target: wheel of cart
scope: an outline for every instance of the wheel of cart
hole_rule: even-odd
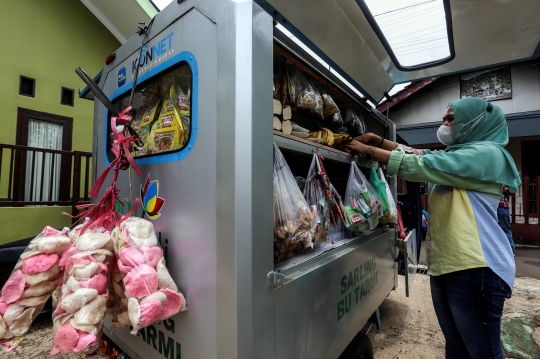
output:
[[[370,339],[367,335],[362,332],[358,332],[358,333],[340,356],[338,359],[374,359],[372,344]]]

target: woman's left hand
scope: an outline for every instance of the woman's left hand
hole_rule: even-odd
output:
[[[354,140],[349,144],[345,147],[352,151],[362,154],[373,154],[373,147],[362,143],[358,141]]]

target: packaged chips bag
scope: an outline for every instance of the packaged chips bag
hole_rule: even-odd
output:
[[[111,265],[114,259],[113,244],[110,233],[99,228],[88,229],[81,235],[81,225],[70,232],[70,236],[73,240],[73,245],[67,252],[68,256],[66,261],[60,296],[53,314],[53,347],[51,351],[51,355],[62,353],[76,353],[90,355],[96,353],[99,347],[107,301]]]
[[[345,209],[347,216],[347,220],[345,224],[348,229],[356,231],[371,230],[377,227],[379,220],[379,214],[381,205],[381,201],[377,193],[373,188],[359,169],[354,160],[351,165],[345,196]]]
[[[132,154],[134,157],[146,155],[148,151],[148,140],[149,136],[155,116],[156,112],[159,107],[159,103],[154,105],[148,105],[140,108],[132,122],[132,127],[137,133],[141,140],[144,145],[143,147],[136,148]]]
[[[179,291],[166,266],[162,249],[158,244],[152,223],[142,218],[132,217],[125,220],[120,226],[115,228],[112,234],[114,242],[118,272],[113,272],[113,282],[114,290],[124,311],[120,313],[112,320],[115,326],[131,325],[133,328],[131,333],[136,334],[140,328],[146,327],[158,321],[166,320],[181,311],[186,310],[186,301],[183,295]],[[121,276],[124,287],[117,285]]]
[[[181,117],[175,102],[174,96],[175,94],[174,86],[171,84],[165,98],[157,119],[152,125],[147,144],[147,154],[152,153],[168,152],[183,147],[185,140],[185,132]]]
[[[56,288],[62,276],[62,262],[63,254],[71,245],[70,238],[64,233],[68,230],[60,231],[46,226],[43,231],[31,241],[20,257],[13,271],[3,287],[0,296],[0,339],[10,339],[24,335],[29,329],[34,319],[39,315],[45,304]]]

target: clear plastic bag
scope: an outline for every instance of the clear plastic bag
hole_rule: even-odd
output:
[[[34,319],[39,315],[45,304],[56,288],[62,276],[61,262],[62,254],[72,245],[69,237],[64,233],[68,230],[60,231],[50,227],[46,227],[43,231],[30,242],[25,250],[21,255],[14,269],[2,289],[0,299],[0,339],[11,339],[24,335],[29,329]]]
[[[289,105],[291,106],[295,104],[294,90],[293,90],[289,75],[290,70],[289,69],[290,65],[286,63],[283,63],[278,71],[275,81],[275,97],[280,100],[283,106]]]
[[[345,130],[345,132],[339,132],[342,133],[348,133],[348,131],[344,126],[345,124],[342,118],[341,112],[338,111],[332,115],[332,124],[340,128],[344,128]]]
[[[289,168],[281,152],[276,144],[274,144],[274,169],[273,174],[274,196],[274,262],[280,262],[286,260],[300,253],[306,248],[311,247],[312,239],[312,232],[315,228],[315,220],[306,201],[303,196],[292,173]]]
[[[158,244],[153,225],[150,221],[140,218],[132,217],[127,219],[118,227],[113,230],[112,234],[118,270],[112,269],[112,283],[115,299],[120,305],[121,310],[112,321],[116,327],[129,325],[133,327],[131,333],[136,334],[139,329],[153,324],[158,321],[165,320],[186,309],[186,301],[183,295],[179,291],[166,266],[163,251]]]
[[[397,219],[397,207],[395,202],[391,191],[389,185],[381,168],[379,168],[378,173],[380,181],[385,184],[385,190],[388,203],[388,211],[383,213],[383,217],[380,220],[380,222],[385,224],[392,223],[396,223]]]
[[[309,82],[300,70],[289,70],[290,87],[289,89],[295,100],[291,104],[295,110],[300,112],[309,116],[314,116],[323,120],[323,104],[322,99],[316,87]]]
[[[354,161],[352,162],[345,197],[345,208],[347,216],[346,227],[354,231],[371,230],[376,228],[379,222],[379,215],[381,204],[381,200],[376,192],[359,169]]]
[[[90,355],[96,353],[99,347],[107,301],[111,265],[114,258],[112,239],[110,233],[100,228],[88,229],[81,235],[81,224],[69,233],[74,245],[66,253],[67,257],[60,295],[55,309],[53,313],[53,347],[51,351],[51,355],[62,353],[76,353]]]
[[[354,137],[362,135],[367,132],[367,128],[365,122],[361,115],[354,108],[350,107],[346,109],[344,120],[345,124],[348,129],[351,136]]]
[[[318,244],[326,242],[329,237],[331,226],[338,227],[340,220],[346,223],[346,215],[344,206],[339,195],[331,183],[324,169],[322,162],[323,158],[319,152],[315,152],[313,158],[307,178],[306,186],[304,190],[304,196],[316,220],[316,225],[313,236],[313,244]]]
[[[341,112],[337,105],[333,98],[329,93],[326,87],[319,85],[318,88],[323,104],[323,117],[326,118],[333,116]]]

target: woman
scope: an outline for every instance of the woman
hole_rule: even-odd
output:
[[[500,340],[500,326],[504,300],[511,296],[515,273],[515,266],[509,242],[497,223],[497,209],[503,183],[514,193],[521,182],[512,157],[503,148],[508,142],[508,129],[504,113],[500,108],[478,98],[465,98],[450,103],[437,134],[440,141],[447,146],[443,151],[417,150],[390,142],[370,133],[357,137],[348,147],[353,151],[371,155],[383,164],[387,164],[388,176],[398,175],[408,181],[432,183],[429,199],[430,215],[426,246],[433,302],[438,320],[446,340],[446,358],[505,359]]]

